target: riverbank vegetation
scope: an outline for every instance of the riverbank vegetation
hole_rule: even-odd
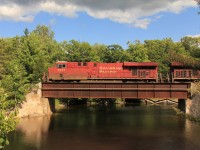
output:
[[[176,113],[177,116],[179,117],[183,117],[187,119],[188,119],[193,122],[198,123],[200,124],[200,115],[198,112],[198,115],[194,115],[193,111],[191,114],[187,114],[179,109],[174,107],[175,108],[173,108]],[[195,109],[195,110],[199,112],[200,111],[200,110],[199,106],[195,106],[199,108]]]
[[[173,61],[178,61],[184,64],[198,68],[200,68],[200,37],[183,37],[179,42],[175,42],[170,38],[159,40],[132,41],[127,43],[127,48],[125,49],[121,46],[117,44],[109,45],[99,44],[97,43],[92,45],[87,42],[82,42],[75,40],[57,42],[54,38],[54,32],[48,27],[39,25],[31,32],[27,29],[25,29],[23,35],[9,38],[0,38],[0,79],[1,85],[0,89],[1,94],[0,101],[0,143],[1,145],[0,150],[7,142],[7,138],[6,136],[8,132],[13,130],[16,122],[14,118],[16,110],[20,105],[24,99],[25,94],[30,91],[32,86],[42,80],[43,73],[46,72],[48,67],[54,64],[57,60],[74,61],[81,61],[86,62],[90,61],[101,62],[133,61],[140,62],[159,62],[159,72],[165,76],[169,70],[169,64]]]

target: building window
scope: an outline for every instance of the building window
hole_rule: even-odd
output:
[[[97,63],[94,63],[94,67],[97,67]]]
[[[83,66],[87,66],[87,63],[85,62],[83,62]]]

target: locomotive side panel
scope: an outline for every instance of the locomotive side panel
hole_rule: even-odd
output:
[[[66,63],[68,64],[68,69],[67,67],[66,73],[65,80],[72,80],[87,79],[89,76],[90,69],[87,63],[79,62],[70,62]]]
[[[99,63],[99,66],[98,71],[99,75],[98,78],[102,79],[106,79],[123,78],[123,69],[122,67],[123,63]]]
[[[52,67],[48,69],[48,76],[49,80],[55,81],[66,80],[112,80],[110,79],[119,80],[127,80],[136,81],[140,80],[149,81],[158,81],[157,70],[158,66],[157,63],[138,63],[134,62],[118,63],[107,63],[87,62],[71,62],[59,61]]]
[[[158,77],[157,73],[158,69],[158,64],[154,62],[128,62],[124,63],[124,68],[128,68],[126,70],[126,76],[124,77],[129,78],[136,80],[142,80],[146,82],[147,81],[152,81],[156,82],[158,81]]]

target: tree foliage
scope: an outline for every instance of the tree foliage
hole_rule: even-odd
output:
[[[147,51],[148,53],[148,49],[145,47],[146,46],[139,41],[135,41],[135,43],[128,43],[128,47],[127,51],[129,54],[129,56],[128,61],[141,62],[149,62],[149,58],[147,57],[149,57]]]
[[[0,81],[0,149],[3,149],[6,145],[10,144],[9,143],[7,135],[9,132],[14,130],[15,128],[16,123],[17,121],[15,117],[16,111],[12,111],[9,109],[7,108],[10,108],[10,103],[7,98],[7,94],[3,88],[2,89],[2,85]]]
[[[194,0],[198,3],[197,4],[199,7],[200,9],[200,0]],[[197,13],[200,14],[200,11]]]

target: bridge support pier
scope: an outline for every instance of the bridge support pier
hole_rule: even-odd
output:
[[[49,104],[51,111],[51,112],[55,113],[56,112],[55,105],[55,98],[48,98]]]
[[[184,112],[186,112],[186,100],[184,99],[178,99],[178,109]]]

